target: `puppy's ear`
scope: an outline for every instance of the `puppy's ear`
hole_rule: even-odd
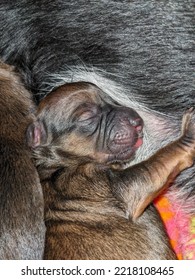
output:
[[[42,122],[40,121],[36,121],[34,122],[28,126],[26,134],[27,143],[29,147],[34,148],[35,148],[44,144],[47,140],[47,133],[45,128]]]

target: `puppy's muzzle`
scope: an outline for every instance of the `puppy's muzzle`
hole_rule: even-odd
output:
[[[113,111],[112,116],[110,115],[109,117],[111,120],[108,119],[109,126],[107,129],[109,130],[108,133],[109,136],[107,140],[107,147],[112,155],[108,159],[111,160],[121,161],[130,159],[134,152],[142,145],[142,141],[143,133],[142,135],[143,125],[143,121],[136,111],[132,109],[124,107],[119,107]]]

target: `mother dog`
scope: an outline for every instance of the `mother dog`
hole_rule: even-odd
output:
[[[129,1],[125,0],[119,1],[90,1],[78,0],[62,1],[54,0],[50,1],[42,0],[36,1],[28,0],[4,1],[0,2],[0,54],[5,61],[16,65],[22,74],[25,84],[33,93],[38,102],[44,96],[53,89],[68,82],[87,81],[95,84],[118,102],[136,110],[142,118],[145,124],[143,144],[131,164],[139,162],[152,154],[163,145],[176,138],[179,134],[179,121],[184,110],[194,105],[194,38],[194,19],[195,9],[193,0],[143,1],[145,0]],[[195,196],[195,178],[194,169],[188,169],[178,177],[172,189],[171,198],[184,208],[187,213],[194,214]],[[174,188],[178,188],[175,195]]]

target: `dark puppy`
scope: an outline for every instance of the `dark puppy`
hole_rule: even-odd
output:
[[[12,1],[0,0],[0,54],[4,60],[17,66],[20,70],[27,87],[31,89],[38,102],[54,88],[67,83],[81,81],[91,82],[95,84],[119,103],[137,111],[144,121],[144,143],[137,152],[133,163],[138,163],[152,155],[163,146],[176,139],[180,133],[180,123],[182,115],[186,108],[194,107],[195,77],[194,65],[195,49],[195,38],[194,25],[195,9],[194,0],[140,0],[100,1],[71,0],[67,1],[51,0],[18,0]],[[183,231],[183,219],[180,218],[183,213],[191,216],[187,221],[191,220],[195,215],[195,168],[189,168],[179,175],[167,194],[172,203],[173,212],[182,212],[174,217],[179,231]],[[181,247],[185,247],[186,243],[191,237],[185,235],[180,239]]]
[[[29,145],[33,148],[37,167],[43,184],[45,200],[45,216],[47,228],[45,252],[45,259],[172,259],[176,257],[171,249],[159,217],[152,205],[148,206],[152,201],[170,182],[179,172],[192,165],[195,152],[195,130],[189,125],[192,112],[188,112],[184,118],[181,138],[158,152],[157,154],[146,161],[127,169],[122,170],[124,163],[132,159],[137,149],[142,143],[141,135],[143,123],[139,115],[131,109],[119,106],[104,96],[103,92],[92,84],[82,83],[73,83],[59,88],[46,97],[40,104],[37,115],[37,121],[29,126],[27,135]]]
[[[137,109],[142,109],[148,113],[142,116],[147,124],[148,135],[151,131],[148,145],[152,142],[147,151],[143,148],[142,157],[146,157],[158,149],[162,141],[166,141],[165,135],[169,134],[170,138],[175,139],[179,132],[177,128],[181,116],[186,107],[194,106],[194,54],[195,50],[194,43],[195,36],[194,31],[194,20],[195,8],[193,0],[147,0],[95,1],[87,2],[83,0],[74,1],[42,0],[37,1],[27,0],[18,0],[12,1],[0,0],[0,52],[3,59],[17,66],[22,73],[26,84],[35,95],[37,102],[54,88],[68,82],[84,81],[92,82],[123,104]],[[193,179],[191,183],[187,182],[185,188],[194,191],[194,184]],[[182,179],[181,186],[185,185]]]
[[[30,158],[30,151],[25,140],[25,133],[28,126],[34,119],[32,112],[35,108],[30,97],[30,93],[25,90],[19,77],[14,71],[14,68],[0,62],[0,153],[1,151],[0,160],[0,259],[42,259],[45,227],[43,221],[43,205],[42,190],[37,172]]]

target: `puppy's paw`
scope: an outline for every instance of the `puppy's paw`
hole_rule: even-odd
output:
[[[183,116],[182,121],[182,137],[187,140],[187,139],[192,142],[194,141],[195,143],[195,110],[192,106],[192,108],[188,109]]]
[[[183,147],[187,152],[189,157],[191,157],[191,160],[194,160],[195,156],[195,110],[194,108],[190,108],[190,109],[186,111],[183,117],[182,122],[182,136],[180,140]]]

